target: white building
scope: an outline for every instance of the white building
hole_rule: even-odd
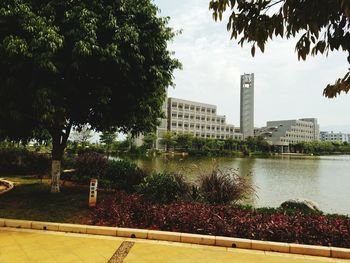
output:
[[[339,132],[335,133],[333,131],[331,132],[324,131],[320,132],[320,140],[322,141],[339,142],[346,142],[350,143],[350,134],[348,133],[343,133]]]
[[[236,133],[234,126],[226,123],[226,117],[223,115],[217,115],[217,107],[214,105],[191,101],[174,98],[168,98],[168,106],[167,119],[168,125],[167,130],[177,133],[190,133],[197,137],[219,139],[242,139],[242,133]]]
[[[303,119],[293,120],[267,121],[267,127],[263,128],[262,130],[268,131],[268,136],[266,136],[267,140],[273,145],[287,146],[290,144],[301,142],[310,142],[319,140],[319,126],[317,122],[317,119],[313,118],[305,118]]]
[[[248,137],[253,137],[254,135],[254,74],[245,74],[241,76],[240,93],[240,126],[241,132],[243,135],[244,140]]]

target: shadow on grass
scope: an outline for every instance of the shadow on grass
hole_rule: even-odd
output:
[[[89,187],[62,187],[60,194],[50,194],[50,185],[47,183],[40,183],[40,180],[35,179],[34,184],[31,178],[27,178],[25,182],[17,184],[13,190],[5,194],[0,196],[0,218],[6,218],[21,219],[43,221],[76,223],[86,223],[89,217],[88,197],[89,193]],[[6,177],[11,180],[16,177]],[[101,198],[105,195],[101,194]]]

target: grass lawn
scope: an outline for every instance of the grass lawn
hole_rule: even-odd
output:
[[[49,182],[46,178],[42,181],[34,176],[13,176],[0,176],[0,177],[5,178],[15,183],[14,189],[0,196],[0,218],[4,218],[21,219],[43,221],[78,223],[86,223],[90,215],[90,211],[88,204],[89,188],[84,186],[62,186],[60,194],[51,194]],[[111,194],[99,192],[98,195],[98,199],[103,198]]]

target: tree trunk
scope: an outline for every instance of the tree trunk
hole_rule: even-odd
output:
[[[52,177],[51,184],[51,193],[59,193],[60,191],[60,183],[61,165],[61,160],[52,160],[52,166],[51,173]]]
[[[63,156],[64,148],[62,144],[61,143],[61,135],[57,138],[53,139],[52,156],[51,177],[51,193],[59,193],[60,191],[60,181],[61,167],[61,163]]]
[[[59,193],[60,191],[60,183],[61,167],[61,163],[66,145],[67,145],[67,142],[71,128],[71,124],[68,124],[66,127],[62,128],[57,128],[51,133],[52,139],[52,155],[51,178],[51,193]]]

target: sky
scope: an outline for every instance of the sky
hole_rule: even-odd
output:
[[[329,130],[350,132],[350,120],[349,115],[350,95],[343,94],[333,100],[323,97],[322,93],[326,85],[345,75],[349,66],[346,59],[346,52],[333,52],[327,57],[321,55],[314,57],[308,57],[306,61],[298,61],[295,46],[297,39],[284,40],[277,38],[267,44],[264,54],[257,50],[254,59],[250,53],[250,46],[248,45],[243,48],[237,45],[237,40],[230,40],[230,35],[226,30],[226,19],[222,22],[214,22],[211,11],[208,10],[209,0],[178,0],[174,1],[164,0],[153,0],[160,10],[160,16],[170,16],[169,26],[176,31],[182,31],[169,45],[169,49],[175,52],[174,57],[180,60],[183,66],[183,70],[177,70],[174,74],[175,88],[169,88],[168,96],[217,105],[217,112],[221,115],[226,115],[227,122],[239,127],[240,93],[240,75],[247,73],[255,73],[255,127],[266,126],[266,121],[273,120],[307,118],[317,117],[322,130]]]

